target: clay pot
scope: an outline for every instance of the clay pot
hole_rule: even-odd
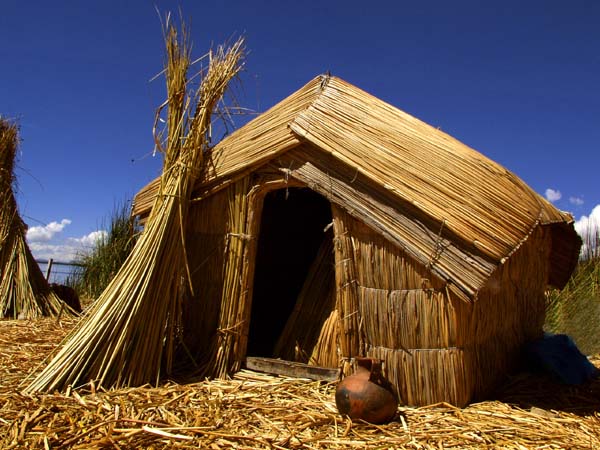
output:
[[[342,415],[346,415],[353,419],[361,419],[370,423],[377,424],[387,423],[393,419],[396,413],[398,405],[398,399],[389,381],[383,377],[381,370],[381,360],[370,358],[356,358],[356,369],[354,374],[346,377],[338,384],[335,397],[338,410]]]

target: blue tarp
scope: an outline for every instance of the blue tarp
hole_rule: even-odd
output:
[[[578,348],[572,338],[564,334],[555,334],[545,333],[544,337],[530,343],[526,346],[526,352],[529,364],[534,368],[548,373],[560,382],[569,385],[576,385],[584,383],[600,375],[600,370],[596,368]]]

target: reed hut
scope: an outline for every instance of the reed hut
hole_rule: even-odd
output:
[[[240,370],[247,356],[273,357],[327,367],[341,367],[357,355],[384,359],[386,372],[404,404],[421,405],[444,401],[460,406],[489,394],[518,358],[523,343],[541,335],[545,311],[545,292],[549,286],[564,287],[577,261],[580,245],[570,214],[559,211],[508,170],[445,133],[335,77],[321,75],[220,142],[213,149],[209,168],[195,186],[185,239],[192,286],[183,307],[183,347],[178,362],[191,364],[205,376],[222,376]],[[133,213],[144,223],[160,185],[158,179],[143,188],[135,198]]]

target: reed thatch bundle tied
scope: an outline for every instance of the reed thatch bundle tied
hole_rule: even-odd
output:
[[[168,15],[165,30],[166,54],[165,73],[168,99],[158,110],[156,124],[163,108],[167,108],[166,129],[164,133],[155,130],[157,148],[164,154],[163,172],[160,183],[160,193],[156,198],[150,218],[134,249],[117,274],[98,299],[88,317],[79,324],[50,363],[30,385],[27,391],[60,389],[92,380],[105,387],[138,385],[158,381],[162,374],[171,372],[174,352],[181,332],[181,303],[185,290],[190,288],[185,252],[184,231],[191,192],[195,182],[202,174],[205,157],[209,151],[211,115],[224,94],[229,83],[241,70],[244,51],[242,38],[228,48],[221,47],[205,55],[208,63],[205,69],[192,77],[187,77],[191,66],[190,47],[184,26],[179,34]],[[190,92],[190,82],[198,78],[202,79],[195,92]]]
[[[24,318],[34,318],[42,316],[53,316],[59,313],[61,306],[61,301],[51,291],[25,240],[26,226],[19,215],[13,189],[15,181],[14,168],[18,142],[18,126],[0,116],[0,313],[1,317]]]

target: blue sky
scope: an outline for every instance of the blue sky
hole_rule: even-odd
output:
[[[190,23],[196,56],[237,34],[245,34],[249,56],[237,95],[240,105],[260,113],[326,70],[448,133],[510,169],[558,207],[573,213],[583,229],[589,216],[600,218],[600,194],[597,181],[600,164],[600,1],[388,1],[223,1],[54,1],[1,0],[0,12],[0,114],[20,122],[22,141],[18,164],[18,200],[21,214],[31,228],[28,238],[35,256],[64,260],[96,238],[114,205],[126,201],[160,172],[161,160],[153,155],[152,127],[155,109],[165,99],[162,79],[149,82],[162,68],[163,44],[157,8],[163,12],[180,8]]]

